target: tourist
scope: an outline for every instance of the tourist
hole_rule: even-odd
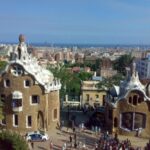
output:
[[[31,144],[32,149],[34,149],[34,143],[32,141]]]
[[[75,127],[73,127],[72,131],[73,129],[73,133],[75,133]]]
[[[98,150],[98,145],[96,141],[95,146],[95,150]]]
[[[50,141],[50,150],[53,150],[53,143],[54,142]]]
[[[70,142],[71,144],[72,142],[72,136],[71,135],[69,136]]]
[[[77,144],[75,140],[74,147],[75,148],[77,148]]]
[[[75,132],[74,137],[75,142],[77,137],[76,133]]]

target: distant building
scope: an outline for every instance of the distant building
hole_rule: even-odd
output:
[[[112,64],[113,62],[108,58],[102,58],[101,64],[100,75],[101,77],[108,78],[113,76],[117,74],[117,71],[112,68]]]
[[[75,56],[75,62],[78,63],[83,63],[84,61],[84,53],[76,53]]]
[[[150,79],[150,56],[146,57],[148,58],[137,60],[136,63],[136,68],[139,74],[140,79]]]
[[[135,68],[136,68],[135,63],[134,63],[132,67],[132,69],[131,76],[129,73],[127,78],[125,81],[121,82],[120,86],[114,86],[108,93],[106,97],[105,118],[106,124],[110,132],[114,132],[119,134],[136,136],[138,131],[140,130],[141,132],[141,136],[146,137],[150,137],[150,83],[148,83],[145,87],[139,80],[138,73]]]
[[[134,50],[132,51],[131,52],[131,56],[135,58],[136,59],[142,59],[144,55],[144,52],[143,51],[139,51],[135,50],[137,51]]]
[[[4,128],[20,132],[34,131],[39,130],[48,130],[56,126],[59,121],[60,117],[60,110],[59,91],[61,87],[60,81],[55,79],[52,73],[38,65],[37,60],[27,53],[27,48],[25,42],[24,36],[20,34],[19,39],[19,45],[13,51],[7,66],[1,75],[0,86],[0,94],[1,100],[4,104],[3,110],[4,118],[1,122],[1,126]]]
[[[84,63],[96,64],[97,57],[95,56],[90,56],[88,55],[84,57]]]
[[[105,102],[106,91],[102,89],[98,89],[97,84],[100,82],[98,81],[83,81],[81,87],[81,91],[82,95],[81,104],[83,108],[86,105],[94,108],[102,106],[104,106]]]
[[[101,68],[100,73],[101,76],[107,78],[111,77],[117,74],[117,71],[112,69],[113,68],[104,69],[106,68]]]

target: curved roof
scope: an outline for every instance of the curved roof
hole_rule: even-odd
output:
[[[59,90],[61,87],[60,81],[55,79],[54,78],[53,74],[49,71],[41,67],[38,63],[37,59],[32,57],[29,53],[28,55],[26,44],[24,42],[20,41],[19,47],[21,50],[21,52],[18,51],[18,47],[15,47],[11,53],[11,56],[14,56],[10,58],[10,60],[8,64],[3,72],[3,73],[8,71],[9,66],[13,64],[17,64],[23,67],[25,71],[26,74],[30,74],[34,77],[37,82],[38,83],[43,86],[46,92],[48,92],[54,90]]]
[[[113,85],[112,90],[111,88],[110,92],[113,97],[115,97],[119,96],[120,92],[120,87],[118,86]]]
[[[110,93],[113,98],[113,100],[112,102],[110,98],[108,101],[108,102],[112,104],[115,108],[116,106],[116,104],[121,100],[124,98],[128,98],[126,97],[128,96],[130,92],[135,91],[135,90],[140,92],[142,93],[144,97],[144,101],[148,100],[149,102],[150,100],[150,99],[146,94],[146,87],[141,83],[139,79],[138,72],[134,69],[133,68],[131,76],[128,77],[128,79],[122,82],[121,81],[120,87],[116,86],[113,87],[111,92]],[[115,99],[114,101],[114,96],[115,97],[118,97],[116,98]],[[134,65],[133,67],[135,67]]]

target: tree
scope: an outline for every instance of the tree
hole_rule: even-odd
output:
[[[74,97],[75,96],[79,96],[80,92],[81,81],[77,74],[73,74],[72,72],[71,76],[72,75],[68,81],[66,85],[66,90],[67,94]]]
[[[0,149],[7,150],[27,150],[29,149],[27,143],[21,136],[16,133],[11,132],[7,131],[3,131],[1,132],[0,133]]]
[[[5,66],[6,68],[7,62],[5,61],[0,61],[0,73],[3,69],[4,71]]]
[[[53,73],[54,77],[60,79],[60,81],[62,85],[60,92],[60,97],[63,98],[65,97],[66,93],[66,87],[68,86],[68,82],[69,82],[71,78],[71,73],[64,67],[66,66],[60,65],[59,65],[55,67],[49,66],[48,69],[49,70]]]
[[[62,66],[60,65],[54,68],[52,67],[47,68],[53,73],[54,77],[55,77],[60,79],[62,86],[60,92],[60,97],[64,99],[66,94],[71,96],[72,97],[79,96],[80,94],[81,82],[85,80],[89,80],[92,76],[92,74],[90,73],[85,72],[83,71],[84,72],[74,73],[70,72],[66,67],[67,66]]]
[[[119,85],[121,80],[125,80],[123,79],[126,77],[121,74],[119,73],[109,78],[105,78],[97,84],[98,88],[107,89],[111,88],[113,85]]]
[[[102,61],[99,57],[97,60],[96,58],[96,65],[95,63],[96,70],[100,68],[101,64],[101,60]]]
[[[123,55],[117,59],[114,63],[114,66],[113,66],[115,70],[116,70],[120,73],[124,75],[126,75],[126,67],[129,67],[131,64],[134,58],[134,57],[131,56],[131,54],[127,54]]]
[[[89,80],[92,76],[92,74],[87,72],[86,72],[82,71],[84,72],[79,72],[77,75],[80,80],[84,81]]]

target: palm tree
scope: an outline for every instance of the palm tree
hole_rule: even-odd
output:
[[[98,88],[103,89],[108,89],[106,90],[110,89],[113,85],[119,85],[121,80],[125,80],[123,79],[126,77],[121,74],[119,73],[109,78],[103,78],[103,80],[98,83],[97,86]]]
[[[135,58],[130,55],[132,54],[126,54],[124,55],[123,55],[117,59],[116,60],[114,63],[114,69],[118,71],[120,73],[124,75],[126,75],[126,69],[125,68],[130,66],[134,59]]]
[[[0,61],[0,71],[1,71],[6,67],[7,63],[6,61]]]

